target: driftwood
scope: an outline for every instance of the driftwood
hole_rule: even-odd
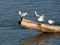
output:
[[[60,26],[51,25],[47,24],[40,23],[33,21],[22,18],[23,19],[19,22],[19,26],[20,25],[25,28],[30,28],[34,30],[38,30],[42,32],[60,32]]]

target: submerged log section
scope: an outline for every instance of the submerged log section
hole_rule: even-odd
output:
[[[58,26],[46,24],[35,22],[27,19],[21,18],[23,19],[19,22],[19,26],[20,25],[25,28],[30,28],[34,30],[38,30],[42,32],[60,32],[60,26]]]

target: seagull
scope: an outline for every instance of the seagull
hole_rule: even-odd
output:
[[[20,16],[23,17],[27,15],[29,13],[25,12],[23,13],[20,11],[18,11]]]
[[[52,24],[56,21],[50,20],[48,20],[49,25],[50,24]]]
[[[46,13],[45,15],[41,15],[41,16],[38,14],[37,13],[35,10],[35,14],[38,18],[38,21],[41,21],[39,22],[44,21],[44,20]]]

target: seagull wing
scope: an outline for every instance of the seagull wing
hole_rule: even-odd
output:
[[[29,13],[22,13],[21,16],[23,16],[23,17],[27,15]]]
[[[43,15],[41,15],[40,18],[40,20],[44,20],[45,16]]]
[[[56,21],[51,21],[54,23]]]
[[[35,15],[38,17],[40,17],[40,15],[36,13],[38,12],[35,11]]]
[[[41,15],[38,19],[38,21],[44,21],[45,15]]]
[[[46,18],[44,17],[48,15],[46,14],[42,15],[39,17],[42,19]]]
[[[21,11],[17,11],[19,12],[19,15],[21,15]]]

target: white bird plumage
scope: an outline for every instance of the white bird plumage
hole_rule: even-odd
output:
[[[40,15],[36,13],[38,12],[35,11],[35,15],[38,17],[40,17]]]
[[[27,15],[29,13],[25,12],[23,13],[20,11],[18,11],[20,16],[23,17]]]
[[[46,13],[45,15],[41,15],[41,16],[38,14],[37,13],[35,10],[35,14],[38,18],[38,21],[44,21],[44,20]]]
[[[52,24],[56,21],[50,20],[48,20],[49,25],[50,24]]]

